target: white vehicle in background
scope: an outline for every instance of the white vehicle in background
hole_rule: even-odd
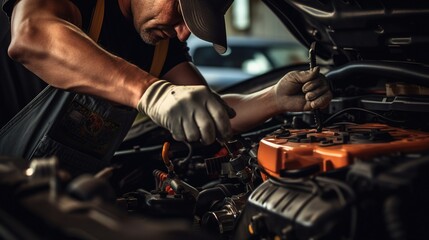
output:
[[[188,41],[188,47],[194,63],[205,78],[212,89],[216,91],[220,91],[253,77],[283,66],[298,64],[307,61],[307,49],[295,41],[278,40],[249,37],[240,37],[234,36],[228,38],[228,49],[226,53],[221,55],[214,51],[212,44],[195,37],[191,36]]]

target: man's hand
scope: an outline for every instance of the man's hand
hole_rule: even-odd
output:
[[[145,92],[138,103],[137,109],[142,112],[146,113],[154,122],[167,129],[172,133],[174,139],[178,141],[187,141],[191,142],[200,140],[202,143],[207,144],[213,143],[217,137],[224,138],[228,138],[232,136],[232,131],[229,119],[233,111],[223,102],[221,98],[205,86],[200,85],[190,86],[182,86],[174,85],[164,80],[159,80],[151,85]]]
[[[306,71],[294,71],[290,72],[280,79],[278,83],[274,87],[275,96],[278,107],[284,111],[306,111],[314,109],[323,108],[327,106],[332,98],[332,94],[330,90],[327,82],[324,76],[319,73],[319,66]]]

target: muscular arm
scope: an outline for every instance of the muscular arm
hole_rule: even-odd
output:
[[[239,133],[250,129],[256,126],[280,111],[277,106],[274,99],[272,88],[269,87],[265,89],[248,95],[238,94],[229,94],[221,96],[226,103],[235,110],[236,116],[230,120],[234,133]],[[190,63],[181,63],[167,73],[164,78],[175,84],[182,85],[189,85],[202,84],[207,85],[204,79],[196,68]]]
[[[232,130],[236,133],[240,133],[256,126],[276,114],[283,112],[288,112],[307,111],[327,107],[332,98],[332,94],[324,75],[320,74],[319,66],[306,71],[290,71],[285,75],[274,85],[254,93],[245,95],[235,94],[230,94],[222,96],[223,100],[236,111],[236,117],[230,120]],[[186,74],[188,79],[200,79],[200,84],[205,83],[198,71],[189,64],[184,63],[173,70],[175,71],[190,72]],[[190,81],[184,84],[195,84]],[[191,77],[193,71],[194,77]],[[179,82],[176,84],[183,84]]]
[[[81,23],[81,16],[75,5],[67,0],[19,0],[15,6],[12,14],[11,23],[12,38],[8,54],[15,60],[21,63],[27,68],[48,83],[56,87],[96,95],[114,102],[133,107],[137,105],[138,101],[147,87],[157,79],[146,72],[122,59],[111,54],[101,48],[80,29]]]
[[[246,95],[240,94],[228,94],[222,96],[223,100],[236,111],[237,115],[235,118],[231,119],[231,124],[233,129],[235,133],[243,132],[252,128],[262,123],[272,116],[281,112],[275,103],[273,93],[271,90],[272,86],[262,90],[251,94]]]

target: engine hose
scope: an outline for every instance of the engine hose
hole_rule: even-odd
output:
[[[427,155],[412,161],[407,161],[395,167],[387,174],[379,176],[378,178],[384,185],[391,185],[393,176],[398,189],[400,188],[404,189],[421,189],[426,187],[427,177],[427,172],[429,168],[429,155]],[[409,203],[400,195],[393,195],[386,198],[383,208],[386,224],[386,228],[391,236],[391,239],[397,240],[408,239],[410,235],[415,233],[411,230],[406,230],[405,221],[403,218],[406,212],[401,212],[401,210],[408,209],[405,211],[409,211]],[[419,194],[417,194],[420,202],[427,202],[428,196],[420,191],[417,193],[422,193],[424,198]],[[412,225],[408,225],[409,229],[414,229]],[[425,210],[421,210],[423,214],[426,213]]]
[[[196,215],[201,217],[208,211],[213,210],[212,208],[215,204],[216,203],[222,201],[227,197],[232,197],[230,196],[236,195],[242,192],[243,190],[238,185],[232,184],[220,184],[212,188],[201,191],[199,195],[198,196],[196,205],[195,209],[195,213]]]
[[[401,81],[411,83],[429,87],[429,66],[421,64],[412,63],[406,62],[384,61],[360,61],[358,62],[352,62],[344,65],[338,68],[333,70],[326,74],[327,79],[332,82],[335,81],[340,81],[344,79],[347,79],[351,76],[366,76],[371,75],[391,78],[401,80]]]
[[[187,147],[188,148],[188,152],[187,156],[183,159],[177,162],[177,164],[179,167],[185,165],[183,164],[187,164],[192,157],[193,155],[193,150],[192,145],[187,142],[183,142]]]
[[[169,142],[165,142],[162,149],[162,159],[165,165],[168,170],[168,173],[174,175],[174,166],[169,158],[168,153],[170,147],[170,143]]]
[[[404,240],[408,239],[404,224],[401,218],[400,210],[402,203],[400,197],[396,196],[391,196],[387,198],[386,197],[383,208],[384,213],[384,217],[386,224],[386,228],[389,235],[392,240]]]

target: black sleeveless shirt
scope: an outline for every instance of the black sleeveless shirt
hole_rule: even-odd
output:
[[[0,26],[1,30],[0,41],[0,95],[0,108],[2,112],[0,119],[0,128],[22,108],[40,91],[47,85],[44,82],[21,65],[11,60],[7,54],[7,49],[10,42],[10,25],[6,18],[11,16],[12,11],[15,0],[2,0],[2,7],[4,12],[0,19]],[[122,14],[119,7],[118,0],[105,0],[105,12],[99,39],[99,45],[111,53],[124,59],[138,66],[146,71],[149,71],[155,47],[142,41],[132,22],[126,19]],[[181,42],[176,38],[170,40],[168,54],[166,59],[160,76],[162,76],[176,65],[182,62],[191,60],[186,43]],[[97,0],[72,0],[79,9],[81,13],[83,22],[83,31],[88,31],[96,1]]]

